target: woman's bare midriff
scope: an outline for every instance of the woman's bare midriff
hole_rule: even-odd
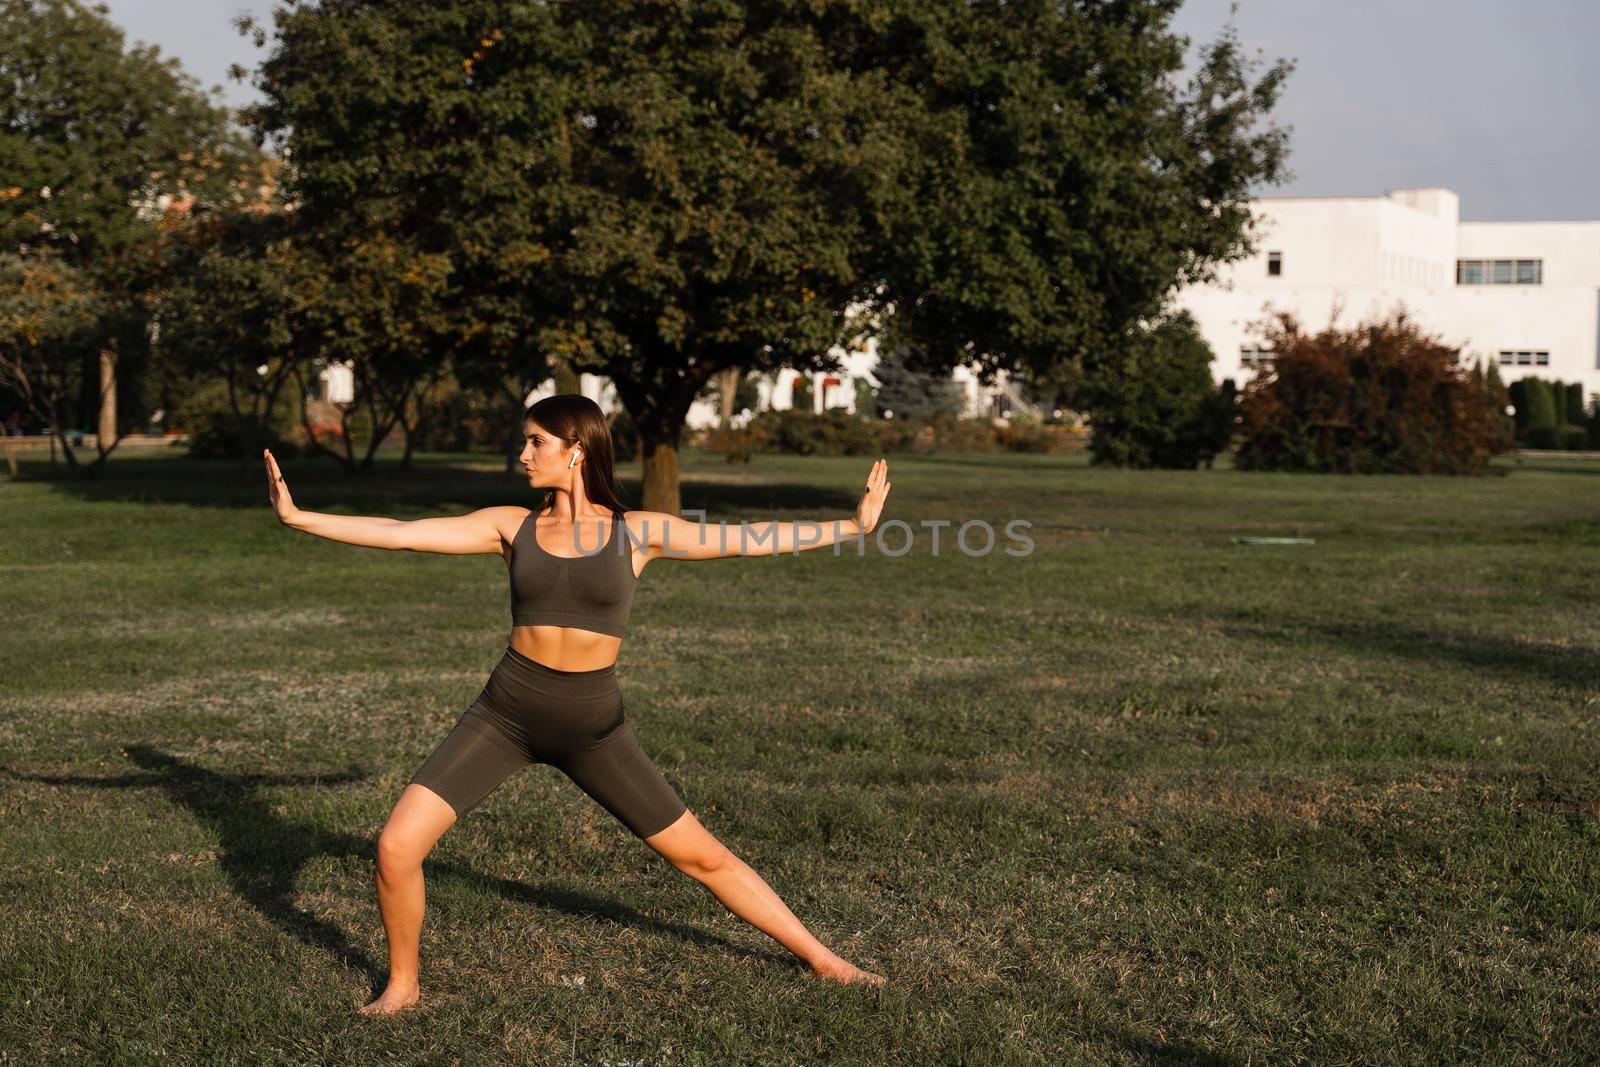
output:
[[[616,662],[622,638],[577,628],[547,625],[517,625],[512,627],[510,645],[518,652],[544,665],[563,671],[580,671],[602,668]]]

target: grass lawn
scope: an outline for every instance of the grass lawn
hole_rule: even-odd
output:
[[[386,1020],[355,1013],[383,984],[386,950],[372,877],[376,834],[408,778],[478,692],[508,639],[510,594],[500,559],[358,549],[282,528],[270,512],[260,467],[114,457],[109,480],[0,482],[0,892],[0,1062],[700,1064],[1596,1063],[1600,1050],[1600,462],[1503,457],[1479,479],[1099,471],[1079,456],[891,456],[887,513],[916,528],[910,553],[654,562],[642,578],[618,668],[627,714],[644,746],[704,824],[766,878],[821,941],[891,981],[877,990],[824,983],[637,840],[550,766],[523,771],[450,830],[428,859],[420,1007]],[[758,456],[748,468],[686,453],[682,500],[717,521],[848,517],[871,459]],[[297,503],[313,509],[411,518],[533,499],[490,458],[425,455],[417,471],[350,480],[319,464],[285,464]],[[970,519],[1027,522],[1031,554],[968,556],[953,545],[953,528]],[[1312,545],[1234,545],[1246,533],[1314,538]],[[638,468],[623,467],[624,493],[638,504]]]

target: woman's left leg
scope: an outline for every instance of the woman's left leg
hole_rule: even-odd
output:
[[[881,984],[883,976],[863,971],[833,953],[810,933],[762,878],[703,828],[641,748],[630,726],[626,721],[597,744],[556,765],[647,844],[676,867],[705,886],[730,911],[772,937],[810,966],[815,974],[843,982],[864,981]]]
[[[687,811],[670,826],[643,840],[678,869],[704,885],[731,912],[760,929],[807,963],[816,975],[845,983],[864,981],[878,985],[887,980],[881,975],[863,970],[835,954],[812,935],[770,887],[754,870],[730,851],[698,822],[692,812]]]

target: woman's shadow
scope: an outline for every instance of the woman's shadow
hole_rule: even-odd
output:
[[[200,767],[145,744],[129,744],[123,750],[143,772],[109,777],[31,774],[0,768],[11,779],[71,787],[124,789],[156,786],[189,812],[218,840],[219,865],[236,893],[282,930],[310,945],[320,947],[345,965],[366,973],[374,996],[386,986],[387,969],[352,940],[341,927],[294,904],[295,886],[304,864],[318,856],[376,858],[376,837],[327,830],[281,817],[257,791],[264,785],[335,786],[364,778],[358,767],[334,774],[281,775],[225,773]],[[793,958],[738,945],[690,926],[658,920],[609,899],[565,889],[535,887],[478,871],[451,860],[428,860],[428,873],[500,892],[505,898],[575,915],[592,915],[765,961],[800,966]]]

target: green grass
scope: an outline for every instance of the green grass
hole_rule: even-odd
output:
[[[813,982],[788,954],[654,854],[549,766],[518,774],[446,834],[428,861],[421,1008],[385,1021],[356,1015],[384,979],[385,947],[372,878],[376,835],[405,782],[481,687],[507,640],[509,594],[499,558],[391,553],[321,541],[277,525],[258,469],[166,459],[115,460],[109,481],[0,483],[0,562],[7,619],[0,641],[1,1062],[511,1062],[606,1064],[1594,1063],[1600,1056],[1600,746],[1600,463],[1505,459],[1484,479],[1105,471],[1070,456],[890,457],[890,517],[917,527],[913,552],[652,563],[641,582],[618,673],[639,739],[707,827],[764,876],[821,940],[891,982],[877,990]],[[870,460],[760,456],[747,468],[686,454],[682,502],[719,520],[848,516]],[[428,455],[417,472],[351,480],[317,465],[287,465],[297,502],[313,509],[413,517],[531,499],[492,459]],[[953,549],[954,524],[1031,522],[1032,554],[972,557]],[[1314,545],[1235,546],[1241,534],[1314,537]],[[936,556],[924,520],[949,520]],[[624,490],[638,503],[638,469],[625,467]]]

